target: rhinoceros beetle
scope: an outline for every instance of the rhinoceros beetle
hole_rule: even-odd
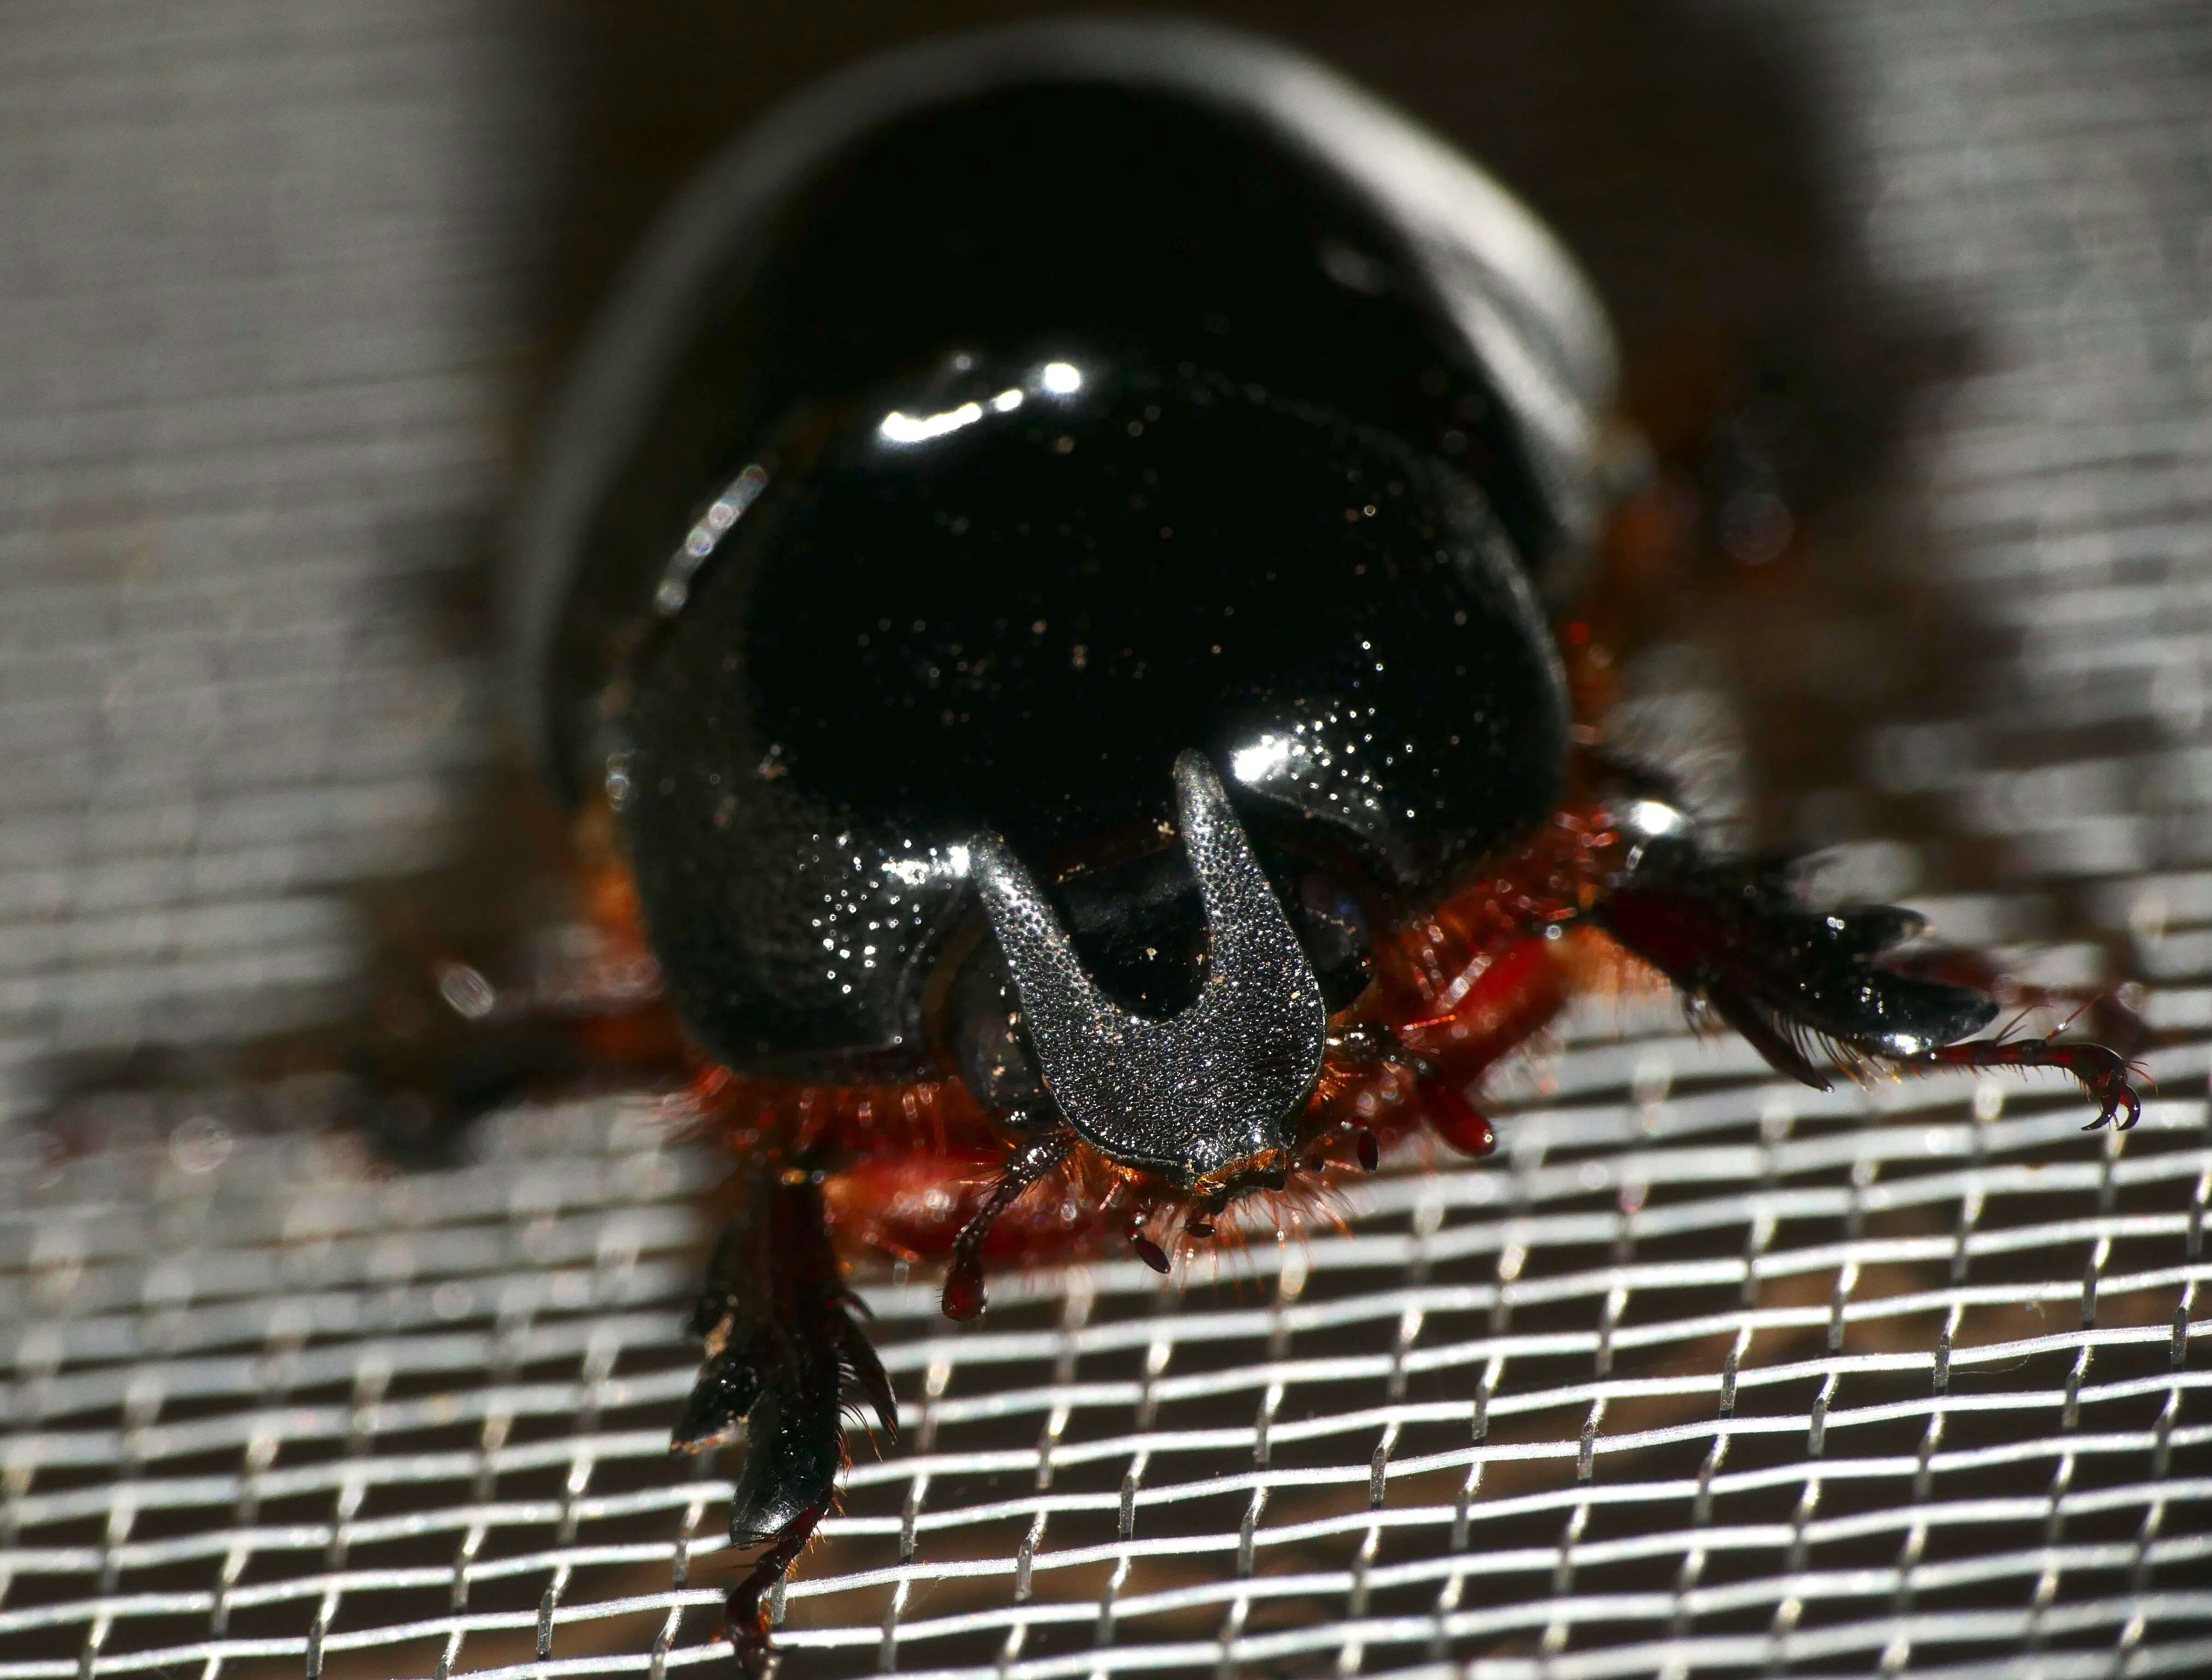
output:
[[[579,811],[609,813],[645,938],[698,1062],[701,1106],[738,1167],[695,1325],[707,1357],[674,1440],[696,1450],[747,1430],[731,1535],[764,1550],[731,1602],[740,1658],[765,1660],[763,1599],[831,1503],[848,1389],[894,1428],[895,1402],[842,1280],[840,1249],[945,1263],[945,1312],[980,1312],[984,1262],[1131,1251],[1157,1268],[1418,1136],[1478,1155],[1491,1143],[1468,1084],[1599,976],[1663,974],[1793,1077],[1825,1087],[1828,1067],[2062,1066],[2124,1125],[2138,1107],[2118,1056],[2092,1044],[1984,1038],[1992,998],[1880,960],[1919,926],[1905,911],[1803,909],[1776,869],[1723,856],[1663,773],[1615,756],[1563,640],[1605,511],[1612,349],[1595,300],[1546,231],[1462,157],[1331,74],[1277,47],[1187,25],[1066,22],[1001,30],[877,60],[799,97],[712,168],[677,208],[592,343],[553,432],[508,584],[516,703],[549,783]]]

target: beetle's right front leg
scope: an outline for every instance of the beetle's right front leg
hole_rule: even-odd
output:
[[[1607,934],[1709,1007],[1754,1046],[1771,1066],[1819,1090],[1830,1086],[1821,1059],[1846,1072],[1877,1066],[1907,1073],[1945,1068],[2056,1069],[2073,1076],[2099,1107],[2092,1125],[2133,1126],[2142,1109],[2124,1055],[2103,1044],[2051,1039],[1973,1038],[1999,1013],[1999,1002],[1978,988],[1911,973],[1884,957],[1925,925],[1917,913],[1875,905],[1815,913],[1798,905],[1778,869],[1706,854],[1685,820],[1663,834],[1636,836],[1628,863],[1594,907],[1594,919]]]
[[[716,1247],[690,1328],[704,1342],[706,1358],[671,1440],[674,1450],[696,1452],[720,1445],[745,1425],[744,1458],[732,1501],[729,1531],[734,1545],[765,1547],[727,1597],[728,1628],[740,1674],[764,1674],[769,1653],[766,1596],[794,1561],[835,1500],[835,1478],[844,1460],[842,1401],[848,1382],[870,1403],[887,1434],[896,1436],[896,1404],[886,1375],[854,1317],[858,1304],[845,1289],[824,1228],[819,1196],[809,1174],[772,1159],[749,1163],[738,1182],[738,1202]]]

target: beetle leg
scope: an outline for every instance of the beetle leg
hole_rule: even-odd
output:
[[[1979,989],[1909,973],[1877,959],[1925,925],[1911,911],[1872,906],[1824,913],[1805,910],[1794,901],[1778,871],[1753,864],[1709,858],[1690,837],[1647,840],[1592,911],[1598,925],[1745,1036],[1772,1066],[1818,1089],[1830,1087],[1823,1063],[1849,1070],[1871,1062],[1905,1070],[1951,1067],[2059,1067],[2076,1077],[2100,1108],[2094,1125],[2132,1125],[2140,1108],[2124,1057],[2100,1043],[1971,1037],[1990,1025],[2000,1004]]]
[[[1321,1109],[1322,1119],[1339,1121],[1328,1136],[1317,1131],[1306,1139],[1308,1172],[1327,1168],[1328,1136],[1349,1134],[1358,1165],[1372,1172],[1382,1151],[1419,1125],[1458,1154],[1480,1158],[1495,1147],[1494,1130],[1467,1097],[1468,1088],[1501,1058],[1541,1030],[1564,1004],[1575,982],[1568,953],[1574,942],[1523,932],[1514,920],[1500,915],[1498,925],[1462,945],[1448,945],[1440,923],[1425,938],[1419,931],[1383,951],[1378,961],[1380,1005],[1370,1017],[1339,1023],[1328,1046],[1337,1082]],[[1495,888],[1476,889],[1480,916],[1497,905]]]
[[[1921,978],[1942,980],[1985,992],[2018,1020],[2040,1011],[2060,1017],[2051,1038],[2079,1024],[2085,1036],[2131,1058],[2149,1045],[2155,1034],[2130,999],[2130,988],[2043,986],[2021,980],[1987,957],[1971,950],[1939,947],[1894,959],[1894,967]]]
[[[2073,1077],[2100,1107],[2100,1113],[2083,1130],[2097,1130],[2110,1124],[2124,1131],[2132,1128],[2141,1117],[2142,1100],[2130,1083],[2130,1066],[2118,1052],[2098,1042],[2060,1042],[2043,1038],[2014,1039],[1989,1038],[1931,1048],[1906,1055],[1869,1049],[1881,1060],[1902,1067],[1999,1069],[2057,1068]]]
[[[884,1372],[854,1317],[859,1304],[846,1291],[824,1228],[819,1196],[810,1178],[763,1161],[740,1180],[738,1203],[716,1247],[691,1324],[708,1356],[671,1439],[674,1451],[702,1451],[726,1440],[745,1424],[745,1454],[731,1505],[730,1533],[733,1545],[766,1547],[727,1597],[728,1628],[744,1673],[763,1672],[769,1651],[765,1595],[788,1568],[835,1500],[835,1478],[844,1460],[842,1397],[849,1384],[868,1401],[887,1435],[896,1438],[896,1404]]]
[[[758,1680],[768,1674],[773,1647],[769,1628],[768,1595],[805,1547],[820,1517],[828,1508],[826,1500],[801,1522],[793,1525],[755,1559],[744,1579],[726,1594],[726,1632],[732,1644],[734,1667],[744,1680]]]
[[[981,1276],[981,1246],[994,1220],[1032,1184],[1060,1164],[1077,1139],[1073,1130],[1062,1126],[1026,1140],[1008,1157],[999,1179],[982,1205],[961,1229],[953,1242],[942,1300],[944,1314],[957,1321],[970,1320],[981,1313],[985,1301]]]

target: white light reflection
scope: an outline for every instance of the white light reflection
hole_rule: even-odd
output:
[[[916,418],[895,410],[884,416],[878,428],[880,435],[887,441],[900,444],[917,443],[946,434],[981,419],[984,411],[981,404],[971,401],[951,410]]]
[[[1686,829],[1687,821],[1683,813],[1667,804],[1654,800],[1639,800],[1632,805],[1628,814],[1627,827],[1643,838],[1660,838],[1672,835]]]
[[[769,480],[767,468],[757,463],[746,465],[695,523],[667,565],[654,597],[655,610],[671,616],[684,609],[695,576],[728,532],[760,495]]]
[[[1008,413],[1021,408],[1028,395],[1022,387],[1006,388],[985,403],[970,401],[945,411],[915,417],[896,409],[885,415],[878,424],[879,435],[887,442],[900,445],[917,444],[950,434],[983,419],[987,412]],[[1083,385],[1083,373],[1074,366],[1063,361],[1044,364],[1035,374],[1036,384],[1047,392],[1059,397],[1076,393]]]
[[[1288,766],[1293,745],[1285,737],[1262,736],[1255,744],[1237,749],[1230,756],[1232,775],[1243,784],[1255,785],[1268,779]]]
[[[904,885],[918,887],[933,879],[965,879],[970,869],[970,852],[965,845],[956,844],[947,847],[940,857],[933,852],[928,858],[894,859],[884,865],[884,874]]]

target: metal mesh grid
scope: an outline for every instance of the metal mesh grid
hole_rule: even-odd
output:
[[[786,1673],[1867,1673],[2143,1674],[2212,1666],[2212,1269],[2203,1039],[2212,1034],[2212,784],[2205,761],[2212,464],[2212,23],[2202,9],[2041,5],[2008,15],[1895,2],[1815,15],[1871,258],[1888,282],[1975,322],[1981,356],[1914,428],[1932,567],[1984,628],[1957,708],[1869,734],[1850,785],[1813,791],[1808,810],[1879,814],[1832,866],[1877,892],[1911,892],[1918,870],[1974,889],[1915,899],[1954,938],[2042,950],[2048,978],[2092,978],[2117,955],[2169,1040],[2139,1130],[2084,1137],[2080,1101],[2057,1085],[1938,1079],[1821,1095],[1778,1083],[1735,1040],[1691,1038],[1665,1004],[1583,1010],[1553,1055],[1499,1082],[1501,1154],[1480,1168],[1386,1174],[1346,1193],[1346,1220],[1175,1289],[1133,1264],[996,1283],[991,1318],[954,1331],[921,1285],[869,1289],[908,1440],[860,1461],[782,1602]],[[70,8],[33,15],[7,50],[10,218],[37,235],[9,258],[0,332],[9,349],[0,1027],[18,1070],[52,1047],[195,1039],[328,1012],[355,953],[329,886],[436,856],[487,742],[482,671],[442,650],[404,582],[500,484],[501,288],[534,114],[494,11],[318,9],[290,25],[210,3],[94,30]],[[206,1676],[653,1673],[715,1660],[726,1479],[664,1448],[694,1355],[675,1335],[704,1237],[690,1196],[712,1171],[652,1101],[595,1101],[499,1119],[455,1172],[380,1175],[298,1084],[110,1111],[94,1146],[58,1155],[21,1126],[0,1133],[0,1283],[12,1360],[0,1457],[0,1680],[156,1671]],[[127,203],[159,154],[166,209],[89,216],[88,203]]]

